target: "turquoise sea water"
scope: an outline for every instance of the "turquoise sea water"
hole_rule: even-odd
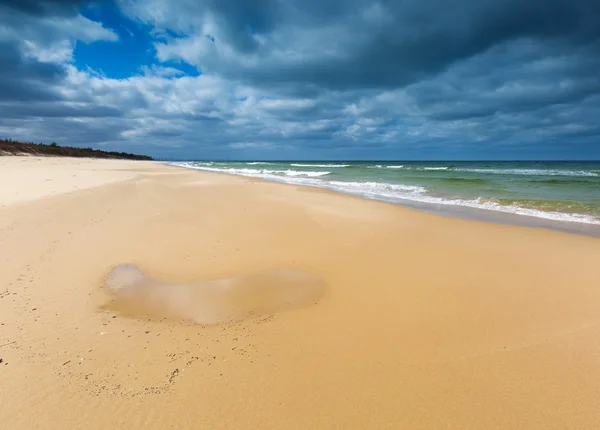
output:
[[[174,164],[184,167],[260,178],[281,182],[324,188],[358,196],[433,210],[463,209],[512,214],[554,221],[594,225],[600,225],[600,162],[549,161],[539,162],[321,162],[199,162],[189,161]]]

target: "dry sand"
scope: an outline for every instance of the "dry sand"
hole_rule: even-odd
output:
[[[137,162],[94,159],[33,157],[21,156],[8,156],[0,158],[0,207],[15,203],[20,203],[79,189],[89,188],[135,177],[135,173],[129,168]]]
[[[600,429],[600,240],[550,231],[453,219],[323,191],[138,162],[16,158],[0,158],[0,416],[1,429],[68,428],[225,428]],[[110,308],[111,296],[102,285],[113,267],[125,263],[135,264],[152,278],[184,286],[217,279],[237,279],[283,269],[310,274],[326,286],[322,296],[293,309],[253,315],[247,319],[206,326],[154,316],[148,318]]]

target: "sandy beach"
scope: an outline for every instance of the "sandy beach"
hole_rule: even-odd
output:
[[[0,427],[8,429],[84,428],[227,428],[549,429],[600,429],[600,239],[547,230],[456,219],[316,189],[184,169],[150,162],[0,156]],[[134,264],[167,296],[171,285],[182,291],[174,312],[149,314],[117,303],[104,283],[115,265]],[[218,296],[224,310],[230,299],[244,309],[224,323],[199,325],[194,310],[199,298],[189,299],[193,286],[216,280],[233,280],[246,288],[268,285],[262,297],[269,305],[248,314],[253,297]],[[294,282],[306,275],[320,290],[299,300],[280,296],[281,281],[287,285],[292,272]]]

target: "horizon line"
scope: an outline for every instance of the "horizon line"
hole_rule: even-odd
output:
[[[154,161],[171,161],[176,162],[180,161],[193,162],[271,162],[275,163],[280,162],[305,162],[309,163],[324,162],[381,162],[385,163],[394,162],[429,162],[433,163],[448,162],[600,162],[600,159],[442,159],[436,160],[414,159],[409,160],[405,159],[342,159],[181,159],[155,158]]]

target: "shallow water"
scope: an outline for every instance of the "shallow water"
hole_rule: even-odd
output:
[[[103,308],[133,317],[178,319],[189,320],[201,324],[214,324],[227,321],[241,320],[252,316],[269,314],[310,305],[316,303],[324,293],[324,284],[319,278],[302,271],[294,269],[278,269],[239,277],[188,283],[173,283],[161,281],[145,275],[136,265],[123,264],[115,267],[106,278],[105,286],[114,299]]]

